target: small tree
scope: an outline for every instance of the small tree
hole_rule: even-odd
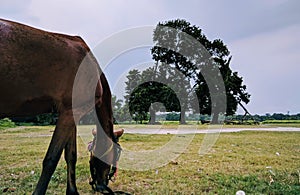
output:
[[[136,70],[130,71],[127,77],[126,85],[126,91],[127,95],[125,97],[129,107],[130,112],[138,121],[146,120],[148,117],[147,113],[150,112],[149,123],[151,124],[155,124],[155,111],[162,111],[160,107],[152,107],[153,103],[159,102],[163,104],[165,109],[168,111],[180,111],[180,103],[178,98],[176,94],[173,89],[176,87],[181,86],[180,83],[181,82],[180,78],[176,77],[172,78],[172,72],[168,71],[162,67],[157,71],[156,70],[157,67],[150,67],[142,72],[141,74]],[[178,80],[177,82],[173,80],[175,78]],[[135,82],[134,86],[131,82]],[[183,90],[183,86],[182,88],[177,90]],[[131,89],[131,87],[135,89]],[[184,117],[181,118],[184,119]]]
[[[122,116],[123,115],[122,110],[122,105],[123,101],[119,99],[116,99],[118,98],[114,95],[112,95],[112,102],[113,112],[114,124],[118,123]]]

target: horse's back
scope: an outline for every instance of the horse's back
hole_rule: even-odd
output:
[[[14,115],[28,115],[40,113],[50,112],[55,104],[59,104],[63,101],[71,105],[72,89],[74,80],[78,68],[81,62],[89,50],[87,46],[80,37],[48,32],[10,21],[0,19],[0,89],[1,93],[0,100],[0,117]]]

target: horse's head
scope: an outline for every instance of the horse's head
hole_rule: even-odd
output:
[[[102,148],[96,147],[95,148],[93,152],[91,152],[90,163],[90,170],[92,178],[92,181],[90,181],[90,184],[94,190],[99,192],[110,193],[112,192],[108,186],[109,180],[112,180],[117,170],[117,162],[119,159],[121,152],[121,148],[119,144],[118,143],[118,138],[122,135],[124,130],[122,129],[115,132],[113,137],[112,140],[106,140],[107,143],[105,148],[105,150],[103,146]],[[100,145],[104,146],[104,143]]]

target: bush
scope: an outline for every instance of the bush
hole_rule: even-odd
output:
[[[16,124],[13,122],[8,118],[3,118],[5,119],[1,119],[0,122],[0,129],[9,128],[16,127]]]
[[[166,120],[169,121],[179,121],[180,119],[180,114],[179,113],[171,112],[173,113],[168,113],[166,117]]]
[[[296,123],[300,123],[300,120],[266,120],[262,122],[264,123],[262,124],[289,124]]]

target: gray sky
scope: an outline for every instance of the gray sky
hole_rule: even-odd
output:
[[[183,1],[169,0],[114,0],[108,1],[96,0],[5,0],[0,0],[0,17],[16,21],[47,30],[82,36],[91,48],[97,47],[97,45],[121,30],[148,25],[154,26],[160,21],[182,18],[200,27],[210,40],[218,38],[222,39],[229,49],[233,58],[231,68],[242,76],[251,96],[251,102],[246,106],[252,114],[261,114],[278,112],[287,113],[300,113],[300,94],[298,90],[300,67],[300,0],[253,0],[249,1],[231,0],[187,0]],[[114,79],[114,69],[111,69],[108,78],[112,83]],[[147,58],[139,57],[146,62]]]

